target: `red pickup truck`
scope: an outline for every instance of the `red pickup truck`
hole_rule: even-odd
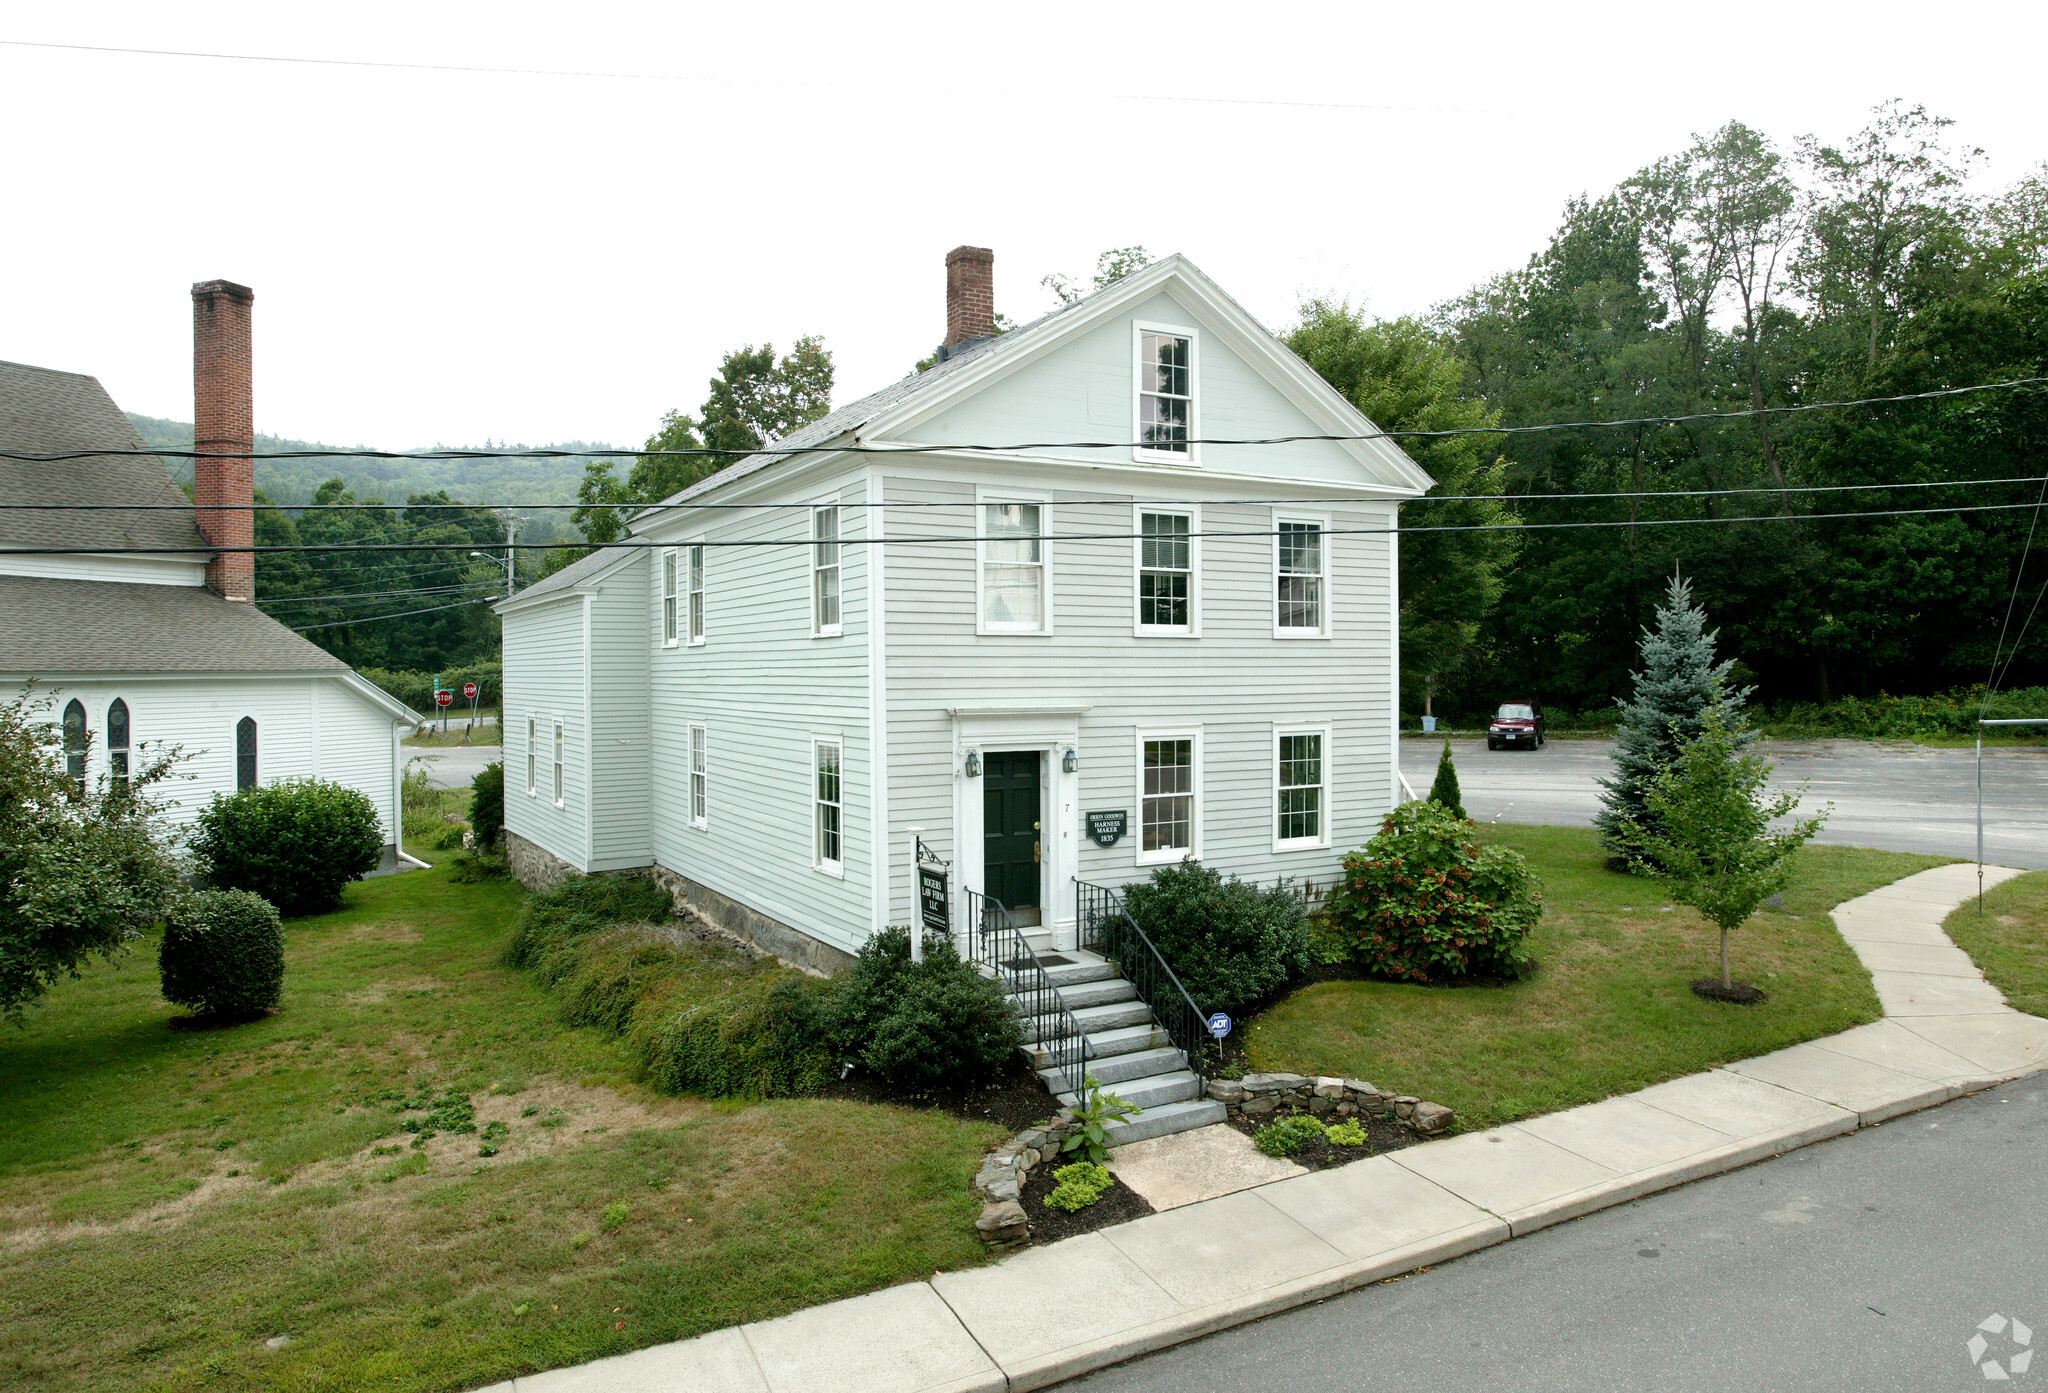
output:
[[[1489,724],[1487,735],[1488,750],[1521,747],[1540,750],[1545,741],[1545,722],[1541,705],[1533,701],[1503,703]]]

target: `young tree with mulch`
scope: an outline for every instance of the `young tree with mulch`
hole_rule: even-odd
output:
[[[1738,753],[1755,741],[1756,733],[1747,726],[1743,708],[1752,689],[1731,687],[1734,659],[1715,663],[1716,631],[1708,630],[1706,611],[1692,602],[1690,584],[1674,573],[1654,631],[1645,628],[1639,645],[1643,669],[1632,674],[1635,685],[1632,697],[1617,702],[1623,716],[1615,732],[1614,777],[1601,780],[1603,809],[1594,819],[1604,845],[1630,867],[1644,865],[1643,849],[1628,829],[1639,826],[1655,829],[1657,819],[1647,797],[1660,775],[1675,763],[1683,746],[1700,735],[1711,712],[1717,714]]]
[[[1746,750],[1743,730],[1730,726],[1718,708],[1709,707],[1700,734],[1682,743],[1675,761],[1655,775],[1645,793],[1647,818],[1624,825],[1636,868],[1664,882],[1672,899],[1695,908],[1720,929],[1720,978],[1695,981],[1692,990],[1702,995],[1751,1005],[1763,999],[1761,991],[1730,977],[1729,933],[1750,919],[1767,898],[1782,891],[1790,879],[1792,855],[1818,832],[1826,813],[1795,821],[1785,831],[1772,833],[1770,824],[1791,814],[1801,799],[1795,794],[1770,795],[1766,786],[1772,765],[1761,756]]]

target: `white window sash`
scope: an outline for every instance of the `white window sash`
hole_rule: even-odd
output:
[[[814,739],[812,743],[812,796],[814,808],[814,868],[835,875],[843,873],[845,853],[843,742],[836,739]]]
[[[693,544],[687,548],[688,560],[688,641],[692,646],[705,642],[705,547],[701,544]]]
[[[1133,374],[1132,421],[1133,458],[1138,461],[1194,465],[1200,463],[1200,405],[1201,401],[1199,333],[1191,327],[1139,321],[1134,323],[1132,349]],[[1147,389],[1154,380],[1148,373],[1152,365],[1145,352],[1146,335],[1169,336],[1187,341],[1187,393],[1162,393]],[[1186,449],[1170,449],[1145,446],[1146,404],[1148,398],[1184,401],[1185,407]]]
[[[1136,783],[1134,792],[1136,864],[1172,864],[1190,856],[1200,859],[1202,851],[1203,740],[1199,729],[1140,730],[1136,733],[1135,746]],[[1188,745],[1187,788],[1183,791],[1148,791],[1147,746],[1158,742],[1184,742]],[[1160,806],[1168,799],[1185,799],[1186,844],[1147,849],[1148,811],[1177,812],[1183,809]]]
[[[1330,520],[1328,516],[1276,513],[1273,520],[1272,575],[1272,618],[1276,638],[1326,638],[1332,633],[1331,612]],[[1316,529],[1315,570],[1300,569],[1297,555],[1294,566],[1286,569],[1288,530],[1306,527]],[[1304,595],[1313,606],[1314,624],[1299,623]],[[1304,582],[1289,587],[1289,581]]]
[[[537,721],[535,717],[529,716],[527,723],[526,738],[526,791],[529,797],[537,796],[537,770],[536,763]]]
[[[690,766],[688,795],[689,801],[688,820],[693,827],[705,828],[708,824],[708,728],[700,723],[688,727],[690,744],[689,751]]]
[[[1272,833],[1274,851],[1319,848],[1331,846],[1332,732],[1329,726],[1275,727],[1273,739]],[[1282,758],[1290,743],[1305,738],[1315,741],[1312,751],[1316,778],[1314,783],[1286,782],[1289,772],[1299,775],[1299,767],[1291,772]],[[1298,815],[1312,804],[1315,827],[1313,834],[1303,835],[1290,822],[1290,815]],[[1314,798],[1288,797],[1312,792]]]
[[[1133,510],[1133,530],[1134,534],[1133,571],[1134,634],[1141,637],[1196,636],[1200,634],[1200,535],[1200,508],[1139,504]],[[1187,522],[1186,557],[1186,624],[1165,624],[1148,622],[1153,612],[1145,597],[1147,571],[1159,572],[1167,568],[1147,567],[1146,520],[1147,516],[1183,518]]]
[[[553,802],[557,807],[565,805],[566,784],[565,775],[565,739],[563,723],[558,720],[553,725]]]
[[[678,641],[679,604],[678,587],[678,553],[672,549],[663,552],[662,586],[663,590],[663,646],[675,646]]]
[[[843,603],[839,507],[835,506],[813,508],[812,587],[814,636],[835,636],[843,632],[841,607]]]
[[[1052,572],[1050,543],[1041,539],[1051,531],[1051,507],[1048,500],[1038,497],[988,494],[977,498],[977,632],[984,634],[1015,634],[1040,635],[1052,633]],[[1034,541],[991,532],[991,510],[1009,507],[1037,510],[1035,527],[1021,514],[1019,524]],[[1021,600],[1035,594],[1036,620],[991,618],[991,609],[1005,594]]]

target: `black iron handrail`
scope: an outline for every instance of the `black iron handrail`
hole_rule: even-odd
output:
[[[1212,1055],[1220,1062],[1220,1053],[1210,1032],[1208,1015],[1198,1006],[1167,962],[1126,909],[1117,890],[1076,879],[1079,899],[1079,945],[1112,960],[1152,1011],[1156,1022],[1185,1057],[1199,1084],[1209,1077]]]
[[[1086,1091],[1088,1049],[1084,1030],[1065,1002],[1029,942],[1000,900],[966,889],[967,924],[965,958],[996,973],[1016,999],[1029,1038],[1068,1082],[1069,1090],[1079,1099]]]

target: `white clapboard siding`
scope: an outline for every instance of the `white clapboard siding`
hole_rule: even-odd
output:
[[[650,575],[654,570],[645,551],[635,551],[626,564],[600,582],[590,603],[589,709],[593,715],[589,735],[592,796],[590,802],[591,861],[586,870],[605,870],[645,866],[652,860],[650,733]]]
[[[872,924],[866,548],[841,546],[841,624],[838,637],[812,634],[812,548],[804,545],[706,546],[705,641],[687,643],[687,594],[682,595],[679,644],[662,646],[659,552],[650,566],[645,646],[652,656],[653,852],[657,863],[835,947],[857,951]],[[800,541],[810,536],[811,513],[799,507],[704,513],[658,524],[645,535],[664,543]],[[815,867],[812,741],[826,735],[842,744],[843,856],[838,876]],[[841,536],[858,538],[865,530],[861,472],[853,467],[778,499],[841,506]],[[696,827],[690,817],[690,734],[693,723],[705,727],[708,753],[707,817]],[[687,585],[687,553],[679,553],[679,572]]]
[[[506,827],[578,869],[589,870],[586,740],[588,721],[584,675],[586,596],[572,594],[507,616],[503,628],[505,752],[507,762]],[[564,796],[559,804],[553,798],[553,731],[558,720],[564,731]],[[527,787],[528,725],[533,728],[533,789]]]
[[[299,674],[202,674],[67,676],[38,674],[35,693],[52,700],[45,717],[56,721],[74,697],[84,705],[91,737],[87,776],[95,784],[108,773],[107,712],[114,699],[124,700],[130,711],[131,769],[139,769],[155,755],[176,746],[186,756],[156,792],[171,802],[166,817],[174,827],[187,828],[216,793],[232,793],[237,785],[236,726],[246,716],[257,721],[257,778],[264,785],[292,778],[323,778],[361,790],[375,805],[387,845],[395,839],[396,728],[389,713],[340,678]]]

